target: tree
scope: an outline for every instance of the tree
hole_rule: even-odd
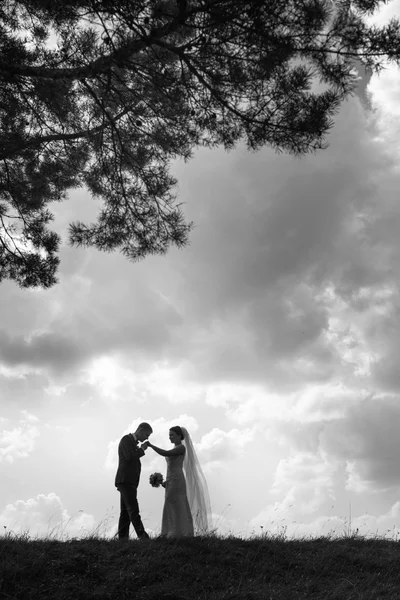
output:
[[[186,245],[192,223],[186,223],[174,192],[176,182],[169,172],[170,160],[178,157],[188,160],[196,147],[221,145],[229,151],[242,138],[251,151],[266,145],[297,156],[326,147],[323,142],[343,99],[354,91],[357,82],[353,67],[359,60],[369,72],[379,71],[387,60],[400,64],[400,22],[394,19],[382,28],[366,25],[366,17],[384,4],[384,0],[69,0],[3,0],[0,13],[0,280],[10,278],[23,287],[51,287],[57,280],[59,236],[48,227],[53,217],[47,205],[65,199],[70,189],[82,186],[105,202],[96,222],[89,225],[78,222],[70,224],[69,240],[72,245],[92,246],[107,251],[119,250],[133,261],[152,253],[165,253],[172,243],[179,247]],[[311,88],[316,78],[325,84],[326,90],[315,94]]]

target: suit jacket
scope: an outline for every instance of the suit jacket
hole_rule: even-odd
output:
[[[141,468],[140,458],[145,454],[144,450],[138,447],[138,443],[135,439],[132,434],[126,434],[120,441],[118,451],[119,462],[115,480],[115,487],[119,484],[129,484],[137,487],[139,483]]]

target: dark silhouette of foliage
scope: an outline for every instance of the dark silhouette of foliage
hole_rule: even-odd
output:
[[[0,280],[8,277],[24,287],[51,287],[57,280],[59,236],[47,228],[53,216],[46,207],[50,202],[64,200],[69,189],[83,186],[105,202],[95,224],[75,222],[70,225],[69,243],[111,251],[118,249],[133,261],[152,253],[165,253],[172,243],[179,247],[186,245],[192,224],[186,223],[174,192],[176,182],[168,171],[172,158],[189,159],[197,146],[232,148],[243,138],[251,151],[266,146],[298,156],[326,147],[323,140],[333,125],[332,119],[346,96],[354,92],[357,80],[352,67],[360,62],[371,72],[380,70],[386,61],[400,62],[400,22],[394,19],[384,27],[368,26],[365,18],[386,2],[379,0],[41,0],[3,0],[0,9]],[[311,91],[315,79],[325,84],[323,91]]]

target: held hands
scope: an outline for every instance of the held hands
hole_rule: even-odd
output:
[[[151,442],[147,441],[145,442],[141,445],[141,449],[145,450],[143,451],[147,450],[148,446],[149,448],[150,443]]]

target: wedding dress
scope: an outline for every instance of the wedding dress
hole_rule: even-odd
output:
[[[203,473],[190,436],[186,428],[181,428],[184,436],[183,443],[186,453],[175,456],[166,457],[167,465],[167,471],[165,491],[165,499],[163,511],[161,535],[169,537],[175,537],[199,535],[205,535],[211,531],[212,525],[212,515],[207,483]]]
[[[167,470],[165,492],[165,499],[162,518],[162,523],[161,534],[170,537],[193,536],[194,532],[193,521],[188,500],[186,486],[186,482],[183,470],[184,454],[176,456],[166,457],[167,465]]]

